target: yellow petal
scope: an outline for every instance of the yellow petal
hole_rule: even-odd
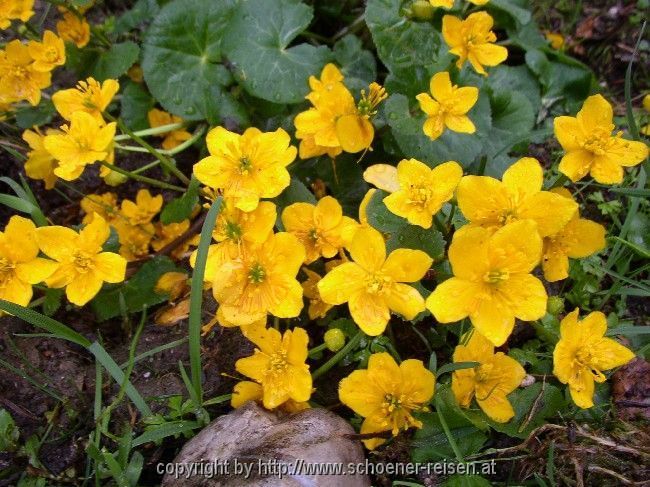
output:
[[[592,360],[592,365],[601,370],[607,370],[624,365],[633,359],[636,355],[631,350],[614,340],[609,338],[603,338],[591,346]]]
[[[421,360],[407,359],[402,362],[399,367],[401,372],[402,382],[402,393],[408,396],[411,401],[421,404],[427,403],[433,397],[435,385],[435,377],[433,373],[425,368]]]
[[[339,140],[341,146],[345,152],[356,153],[369,148],[372,143],[374,136],[374,128],[371,122],[364,117],[354,114],[349,115],[345,115],[337,119],[336,124],[336,134]]]
[[[4,286],[0,287],[0,299],[4,300],[23,306],[27,306],[32,298],[33,292],[31,285],[15,276],[5,281]]]
[[[602,184],[619,184],[623,182],[624,171],[618,160],[608,155],[603,156],[597,156],[593,158],[590,173],[593,178],[598,182]]]
[[[406,284],[398,283],[394,283],[386,293],[385,297],[385,301],[391,311],[396,312],[408,320],[412,320],[421,312],[425,310],[425,304],[424,300],[418,291],[414,288]]]
[[[554,282],[568,278],[569,261],[568,256],[560,250],[556,250],[551,246],[547,246],[543,256],[542,265],[545,279],[549,282]]]
[[[582,149],[578,149],[566,153],[561,160],[558,168],[560,172],[568,177],[571,181],[575,182],[583,178],[587,174],[588,174],[593,164],[594,156],[591,152]]]
[[[236,371],[245,376],[259,382],[262,382],[269,364],[269,356],[256,351],[252,356],[242,358],[236,361],[235,366]]]
[[[452,85],[449,72],[443,71],[444,72],[439,72],[433,75],[430,81],[430,91],[433,96],[436,100],[449,100],[452,96]]]
[[[508,224],[496,231],[489,241],[488,255],[493,269],[506,270],[511,273],[530,273],[540,261],[542,252],[542,240],[539,236],[536,223],[532,220],[520,220]]]
[[[367,274],[359,265],[353,262],[346,262],[336,267],[320,280],[317,285],[321,299],[327,303],[335,305],[345,303],[350,299],[352,295],[359,293],[365,286],[365,281]]]
[[[15,270],[16,273],[21,280],[30,284],[36,284],[45,280],[53,274],[58,267],[58,263],[42,258],[35,258],[30,261],[17,264]]]
[[[104,281],[110,283],[118,283],[124,281],[126,273],[126,268],[127,262],[125,258],[117,254],[109,252],[101,252],[95,258],[95,272],[98,277]]]
[[[64,261],[69,259],[73,254],[76,248],[76,243],[79,235],[73,230],[69,228],[60,226],[49,226],[47,227],[41,227],[36,230],[36,237],[40,248],[47,256],[59,261]]]
[[[497,294],[489,296],[483,296],[473,312],[470,316],[472,323],[481,334],[496,346],[500,346],[504,344],[512,332],[515,322],[513,313],[508,304],[501,299]]]
[[[626,167],[632,167],[644,161],[649,156],[649,149],[645,142],[641,141],[632,141],[616,137],[613,144],[611,144],[607,151],[607,155],[615,160],[619,165]]]
[[[526,321],[533,321],[541,318],[546,314],[547,298],[547,293],[541,281],[535,277],[529,274],[518,274],[509,276],[510,278],[500,283],[498,289],[504,300],[511,303],[511,309],[515,316],[521,320]]]
[[[303,328],[296,327],[292,330],[288,330],[283,338],[287,338],[287,359],[290,363],[297,364],[304,364],[307,358],[309,337]]]
[[[585,368],[581,369],[578,377],[569,383],[571,397],[577,406],[583,409],[591,408],[594,405],[593,400],[595,385],[592,373]]]
[[[261,399],[263,393],[262,386],[256,382],[248,381],[241,381],[234,386],[231,401],[231,405],[233,408],[237,408],[252,400],[257,401]]]
[[[367,370],[355,370],[340,382],[338,392],[340,401],[351,409],[360,416],[365,417],[371,416],[374,412],[381,408],[384,399],[385,391],[374,382],[369,380]]]
[[[610,133],[613,128],[612,119],[613,121],[613,112],[612,107],[602,95],[599,94],[588,97],[585,101],[581,109],[578,113],[576,117],[588,134],[595,129],[607,129]]]
[[[470,86],[465,87],[461,87],[456,90],[453,97],[453,104],[449,112],[454,115],[464,115],[474,106],[478,99],[479,92],[478,88]]]
[[[543,183],[543,173],[541,165],[537,159],[529,157],[525,157],[520,159],[508,168],[503,175],[502,181],[505,185],[518,200],[522,200],[541,191]]]
[[[488,244],[491,236],[491,232],[484,228],[470,225],[466,225],[454,233],[452,241],[449,250],[449,258],[454,275],[460,278],[473,281],[482,280],[485,274],[489,270],[488,249]]]
[[[285,277],[274,281],[273,285],[280,289],[286,290],[284,295],[275,303],[270,306],[268,311],[275,316],[282,318],[292,318],[298,316],[303,307],[303,289],[299,282],[294,277]]]
[[[89,302],[100,290],[102,286],[102,279],[92,273],[89,272],[84,274],[79,274],[66,286],[66,296],[70,302],[79,306],[82,306]]]
[[[79,234],[78,245],[85,250],[89,252],[96,253],[100,251],[102,246],[110,236],[110,227],[100,215],[95,214],[91,222],[82,229]]]
[[[378,271],[383,264],[386,258],[386,252],[384,238],[378,231],[370,227],[365,228],[360,228],[354,235],[349,245],[348,249],[353,260],[368,272]]]
[[[476,306],[477,298],[482,291],[481,286],[473,282],[452,277],[437,286],[426,301],[426,306],[431,312],[439,323],[450,323],[458,321],[468,316]]]
[[[447,114],[444,118],[444,123],[450,130],[461,133],[475,133],[476,131],[475,125],[473,123],[467,116],[463,115],[457,115]]]
[[[495,390],[484,399],[480,400],[477,396],[477,402],[481,408],[491,420],[500,423],[505,423],[514,417],[514,411],[510,403],[505,395]]]
[[[584,137],[581,125],[575,117],[563,116],[554,118],[554,134],[563,149],[568,152],[579,150],[581,149],[581,143]]]
[[[8,258],[14,263],[28,262],[34,259],[39,253],[39,248],[36,239],[36,227],[32,221],[17,215],[13,215],[10,219],[5,228],[4,235],[4,240],[6,247],[5,251]]]
[[[487,66],[495,66],[505,61],[508,56],[508,51],[506,47],[488,43],[484,43],[473,47],[471,50],[471,54],[477,59],[480,64]]]
[[[382,415],[376,414],[365,419],[360,428],[360,434],[365,435],[370,435],[373,433],[384,433],[391,428],[386,424]],[[374,437],[362,440],[365,447],[369,450],[373,450],[387,441],[385,437]]]
[[[386,164],[377,164],[369,166],[364,172],[363,175],[364,180],[382,190],[391,193],[399,189],[398,172],[397,174],[398,169],[394,166]]]
[[[600,250],[604,249],[606,244],[605,239],[606,230],[603,226],[595,222],[585,219],[576,219],[568,224],[576,237],[569,244],[567,251],[567,255],[572,258],[581,258],[586,257]]]
[[[537,229],[541,237],[557,234],[561,229],[565,227],[578,210],[578,206],[576,202],[571,199],[562,196],[548,191],[541,191],[528,197],[519,207],[519,218],[525,219],[528,218],[537,222]]]
[[[390,318],[390,314],[388,306],[384,300],[377,295],[361,292],[351,296],[349,300],[349,307],[351,315],[356,324],[367,334],[371,336],[376,336],[383,333]]]
[[[395,249],[387,258],[382,268],[383,272],[397,282],[407,282],[409,283],[418,281],[423,278],[433,261],[426,253],[420,250],[406,249]]]
[[[490,177],[482,176],[464,176],[459,183],[456,191],[456,195],[459,207],[463,214],[470,222],[482,225],[498,225],[500,221],[500,216],[511,207],[511,203],[507,189],[502,182]]]

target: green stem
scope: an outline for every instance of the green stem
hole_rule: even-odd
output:
[[[143,137],[144,136],[154,135],[158,135],[170,132],[184,127],[184,123],[174,123],[172,124],[168,124],[156,127],[132,132],[137,136]],[[114,137],[114,141],[130,140],[131,136],[128,134],[122,134]]]
[[[179,170],[172,161],[128,128],[122,119],[114,117],[107,112],[103,112],[108,120],[116,122],[122,131],[130,136],[135,141],[143,147],[156,158],[160,161],[163,166],[187,186],[190,184],[190,179]]]
[[[311,357],[317,355],[327,349],[327,346],[324,342],[308,351],[308,356]]]
[[[564,185],[564,183],[569,181],[569,178],[565,175],[566,174],[560,173],[556,179],[552,182],[550,183],[549,187],[550,189],[560,187]]]
[[[191,282],[189,325],[189,350],[192,384],[198,399],[197,407],[203,403],[203,394],[201,378],[201,352],[200,348],[202,317],[203,286],[206,262],[214,228],[222,205],[222,197],[218,196],[214,201],[204,221],[200,236],[200,241],[197,250],[197,255]]]
[[[350,352],[357,346],[360,341],[365,335],[360,329],[357,334],[342,348],[333,356],[326,362],[320,367],[312,373],[312,380],[315,380],[327,372],[335,366],[339,362]]]
[[[105,161],[100,161],[100,164],[114,171],[124,175],[132,179],[158,187],[163,189],[167,189],[176,191],[184,193],[186,191],[183,187],[173,185],[151,178],[146,177],[123,169],[116,166]]]
[[[436,409],[440,423],[455,455],[458,462],[464,462],[463,456],[452,434],[447,422],[442,413],[442,404],[440,396],[436,395],[435,398]]]

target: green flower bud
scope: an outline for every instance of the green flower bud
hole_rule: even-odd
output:
[[[564,310],[564,301],[561,297],[557,296],[549,296],[547,303],[547,312],[555,316],[561,314]]]
[[[430,4],[428,0],[415,0],[411,5],[411,10],[412,14],[415,19],[424,21],[431,20],[433,16],[435,8]]]
[[[324,341],[327,347],[330,351],[335,352],[339,351],[345,344],[346,339],[344,333],[340,329],[336,328],[332,328],[327,331],[324,336]]]

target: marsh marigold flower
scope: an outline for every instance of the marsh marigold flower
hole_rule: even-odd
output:
[[[535,222],[531,220],[523,220],[509,224],[493,233],[486,228],[466,226],[455,233],[449,251],[449,258],[454,276],[438,285],[425,303],[439,323],[449,323],[458,321],[469,316],[474,327],[496,346],[502,345],[511,333],[515,322],[515,317],[527,322],[541,318],[546,312],[547,295],[542,282],[530,273],[540,261],[542,249],[542,241],[538,234]]]
[[[435,377],[433,373],[426,369],[420,360],[410,359],[404,361],[398,366],[394,359],[387,353],[375,353],[370,356],[367,370],[355,370],[339,384],[339,400],[365,419],[360,430],[361,435],[391,431],[393,436],[412,427],[421,428],[422,422],[413,417],[413,413],[427,410],[426,405],[434,395]],[[368,449],[373,449],[385,442],[384,438],[371,438],[362,441]]]
[[[0,0],[0,29],[6,29],[10,27],[12,20],[20,20],[23,22],[27,22],[34,14],[33,6],[34,4],[34,0]]]
[[[572,218],[559,232],[544,238],[542,266],[544,273],[544,277],[547,281],[552,282],[568,278],[569,258],[584,258],[606,247],[605,235],[606,231],[602,225],[580,217],[578,210]],[[556,188],[551,191],[572,200],[571,194],[564,188]]]
[[[579,310],[577,308],[563,319],[560,325],[560,339],[554,350],[553,357],[554,368],[553,373],[562,383],[568,384],[571,396],[576,405],[583,409],[592,407],[595,386],[595,382],[602,383],[607,379],[602,372],[623,365],[634,358],[634,353],[614,340],[604,336],[607,330],[607,323],[605,315],[598,311],[590,313],[583,319],[579,321]]]
[[[251,211],[256,208],[260,199],[278,196],[290,183],[290,176],[286,168],[295,159],[297,151],[290,143],[290,137],[287,132],[280,128],[273,132],[262,132],[256,128],[250,127],[241,135],[229,131],[222,127],[216,127],[207,134],[206,141],[210,155],[194,165],[194,174],[199,181],[213,189],[222,191],[225,198],[233,198],[235,206],[244,211]]]
[[[122,216],[115,219],[112,223],[118,234],[120,245],[119,254],[128,261],[134,261],[146,257],[149,253],[149,248],[152,240],[155,235],[155,226],[151,223],[136,225],[132,225]]]
[[[65,51],[65,46],[63,40],[50,30],[46,30],[43,36],[42,42],[34,41],[29,41],[28,46],[29,53],[34,61],[32,67],[36,71],[47,72],[52,71],[55,67],[64,65],[66,60]]]
[[[333,306],[333,305],[326,303],[321,299],[317,284],[322,278],[319,274],[305,267],[301,270],[307,275],[307,280],[302,283],[304,297],[308,299],[309,304],[308,309],[308,315],[311,321],[312,320],[325,317],[327,313]]]
[[[351,218],[343,215],[342,207],[334,197],[326,196],[318,201],[316,205],[302,202],[291,204],[282,211],[282,222],[285,230],[295,235],[305,247],[306,253],[306,264],[312,263],[320,257],[331,258],[337,255],[339,251],[352,237],[359,224]]]
[[[430,5],[434,6],[433,7],[449,9],[453,8],[454,4],[454,0],[429,0]]]
[[[110,236],[110,227],[101,216],[95,215],[90,223],[79,232],[66,227],[58,226],[39,227],[36,232],[37,242],[44,254],[60,263],[57,269],[46,281],[47,286],[54,288],[65,288],[67,298],[71,303],[82,306],[91,300],[100,290],[104,282],[117,283],[124,281],[126,270],[126,260],[118,254],[102,251],[102,246]]]
[[[22,137],[28,144],[31,150],[27,153],[27,159],[25,163],[25,173],[29,178],[37,180],[43,180],[46,189],[52,189],[57,179],[54,171],[58,164],[55,158],[45,148],[43,142],[45,136],[37,129],[33,130],[24,130]],[[46,133],[48,135],[56,134],[61,132],[49,128]]]
[[[86,46],[90,39],[90,26],[84,18],[80,18],[72,12],[65,12],[63,15],[63,19],[57,22],[56,26],[59,36],[64,40],[75,44],[77,48],[82,48]]]
[[[100,125],[89,113],[79,111],[72,114],[70,124],[61,126],[62,134],[46,135],[43,143],[46,149],[58,161],[58,165],[53,172],[59,177],[67,181],[75,180],[82,174],[86,165],[105,160],[112,154],[112,144],[117,124],[113,122],[104,126]]]
[[[246,325],[265,318],[268,313],[281,318],[298,317],[303,306],[303,294],[301,284],[296,280],[296,276],[305,257],[305,250],[296,237],[285,232],[272,235],[262,244],[252,248],[238,257],[223,264],[215,274],[212,286],[213,294],[220,307],[224,319],[237,326]]]
[[[103,125],[104,121],[102,114],[106,109],[119,89],[119,85],[118,80],[108,79],[101,83],[97,81],[94,78],[90,77],[83,81],[79,81],[75,88],[57,91],[52,97],[53,104],[61,116],[67,120],[71,120],[74,113],[79,112],[85,112],[93,116],[98,124]]]
[[[357,230],[348,247],[351,256],[354,262],[345,262],[331,270],[317,285],[323,302],[335,305],[347,302],[353,319],[366,334],[373,336],[380,335],[385,329],[389,320],[391,310],[411,320],[424,309],[424,300],[416,289],[404,283],[413,283],[421,280],[433,261],[424,251],[409,249],[396,249],[387,256],[385,243],[381,234],[375,229],[368,227]]]
[[[94,217],[94,214],[98,214],[106,221],[110,223],[115,219],[119,211],[117,203],[117,195],[114,193],[107,192],[109,193],[97,194],[90,194],[83,197],[80,203],[80,207],[84,213],[84,217],[82,223],[87,224],[91,222]]]
[[[267,409],[274,409],[289,400],[299,403],[308,401],[312,392],[312,379],[307,363],[309,337],[304,329],[296,327],[292,330],[286,330],[282,336],[279,331],[272,328],[266,328],[263,332],[250,334],[246,337],[255,344],[256,348],[252,356],[239,359],[234,366],[238,372],[251,379],[261,386],[263,406]],[[249,395],[250,390],[242,390],[240,386],[239,390],[235,389],[234,394],[242,394]]]
[[[598,182],[604,184],[618,184],[622,182],[624,173],[623,168],[637,165],[648,157],[648,147],[644,142],[627,140],[622,138],[622,132],[612,135],[614,128],[612,106],[600,95],[595,95],[587,98],[576,117],[562,116],[554,119],[554,127],[555,135],[565,152],[559,166],[559,171],[575,182],[583,178],[588,172]]]
[[[8,43],[4,50],[0,51],[0,98],[10,102],[25,100],[34,106],[40,102],[42,89],[50,86],[51,76],[49,72],[42,72],[34,69],[34,64],[27,45],[16,39]]]
[[[151,245],[155,251],[160,251],[188,231],[190,227],[190,221],[187,219],[180,222],[175,222],[167,224],[157,223],[155,226],[155,231],[156,233]],[[189,250],[192,245],[195,245],[195,239],[187,238],[186,240],[179,244],[172,250],[170,255],[176,259],[180,259]]]
[[[56,270],[57,264],[49,260],[38,257],[39,249],[35,235],[37,229],[31,220],[16,215],[11,217],[4,231],[0,233],[0,299],[24,306],[28,306],[33,294],[32,285],[43,281],[47,278]]]
[[[184,121],[179,117],[171,114],[162,110],[154,108],[148,112],[147,116],[150,127],[153,128],[171,124],[181,123]],[[168,150],[173,149],[185,141],[190,139],[192,136],[187,130],[179,129],[158,135],[164,138],[162,145],[163,149]]]
[[[460,87],[452,85],[448,71],[435,74],[430,81],[431,96],[426,93],[421,93],[416,97],[420,105],[421,110],[427,114],[427,118],[423,126],[423,132],[433,140],[439,138],[446,128],[456,132],[465,133],[474,133],[476,129],[473,123],[466,114],[475,104],[478,98],[479,90],[475,87]]]
[[[141,225],[150,223],[155,216],[160,212],[163,202],[163,197],[159,194],[153,197],[148,189],[140,189],[136,195],[135,201],[126,199],[121,202],[121,215],[126,218],[131,225]]]
[[[397,167],[397,172],[399,183],[399,189],[383,199],[388,210],[399,216],[407,219],[409,223],[427,229],[431,227],[433,216],[440,210],[444,203],[451,199],[462,176],[462,167],[454,161],[449,161],[432,168],[421,162],[414,159],[400,161]]]
[[[452,390],[459,405],[464,408],[468,408],[474,397],[482,410],[493,420],[500,423],[504,423],[510,420],[515,414],[512,406],[506,396],[519,387],[526,374],[524,369],[517,361],[501,352],[494,353],[494,345],[477,331],[473,331],[467,343],[461,343],[455,349],[453,356],[454,363],[461,362],[476,362],[480,364],[473,368],[455,370],[452,375]]]
[[[444,15],[442,23],[442,30],[443,38],[450,48],[450,53],[460,57],[455,64],[460,69],[467,59],[477,72],[483,75],[488,75],[483,66],[495,66],[505,61],[508,55],[508,51],[505,47],[494,44],[496,40],[496,36],[492,30],[493,18],[487,13],[482,11],[471,14],[464,21],[452,15]]]
[[[464,176],[457,187],[456,195],[459,208],[472,226],[480,226],[493,229],[501,227],[511,222],[527,219],[534,220],[537,224],[537,230],[542,238],[556,233],[562,229],[576,213],[578,206],[573,200],[549,191],[542,191],[543,173],[541,166],[536,159],[527,157],[517,161],[504,172],[502,181],[486,176]]]
[[[218,243],[210,245],[205,268],[204,281],[211,283],[218,269],[226,262],[234,259],[247,252],[249,248],[264,243],[271,235],[277,219],[276,205],[268,201],[261,201],[255,210],[249,212],[245,212],[235,207],[235,200],[226,198],[223,203],[213,233],[213,239]],[[190,264],[194,266],[197,254],[195,251],[190,258]]]

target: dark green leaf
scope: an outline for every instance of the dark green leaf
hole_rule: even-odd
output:
[[[156,0],[138,0],[133,6],[122,15],[117,18],[115,22],[114,32],[117,34],[121,34],[129,31],[153,19],[160,9]]]
[[[199,202],[199,183],[197,179],[192,177],[191,181],[186,193],[181,196],[170,201],[163,209],[160,216],[160,221],[165,225],[176,222],[180,222],[189,218],[194,209]]]
[[[232,83],[232,77],[222,62],[222,35],[231,20],[234,10],[235,0],[223,0],[215,3],[199,0],[176,0],[163,7],[147,31],[143,46],[142,66],[146,82],[152,94],[166,110],[188,120],[206,119],[213,124],[221,123],[226,119],[240,125],[245,125],[249,122],[245,110],[225,88]]]
[[[4,452],[15,451],[19,437],[19,431],[11,415],[4,409],[0,409],[0,451]]]
[[[156,293],[154,289],[159,278],[165,273],[178,270],[172,260],[165,256],[158,256],[142,266],[134,276],[129,279],[127,283],[112,289],[100,292],[92,301],[93,308],[99,320],[103,321],[120,315],[120,293],[123,297],[128,312],[137,312],[145,308],[163,302],[167,299],[166,295]]]
[[[100,54],[95,63],[89,71],[92,76],[99,81],[110,79],[117,79],[129,69],[138,59],[140,53],[140,49],[138,45],[130,41],[114,44],[109,50]]]
[[[43,313],[47,316],[51,316],[60,308],[62,299],[64,293],[63,289],[49,288],[45,290],[45,300],[42,307]]]
[[[155,106],[155,101],[143,85],[134,82],[129,80],[122,91],[121,109],[120,116],[124,121],[128,128],[134,131],[143,130],[149,128],[149,124],[147,114]]]
[[[224,36],[223,48],[230,63],[237,81],[252,95],[277,103],[301,103],[308,92],[308,79],[310,75],[318,75],[325,64],[330,60],[331,54],[327,47],[304,44],[288,47],[298,34],[307,28],[313,16],[313,9],[297,0],[241,0]]]
[[[341,67],[341,71],[345,77],[345,85],[354,92],[358,92],[361,89],[367,89],[367,86],[376,79],[376,62],[374,56],[370,51],[363,49],[362,44],[359,38],[353,35],[346,35],[335,44],[333,49],[334,59],[337,65]]]
[[[450,477],[447,480],[441,484],[441,487],[490,487],[493,485],[488,480],[478,475],[464,475],[458,474]],[[491,467],[491,463],[487,461],[475,464],[478,471],[482,468],[487,468]],[[485,474],[495,473],[488,470]]]
[[[316,198],[302,182],[296,178],[292,178],[290,184],[275,200],[277,207],[277,225],[280,230],[282,230],[281,217],[282,211],[288,206],[294,203],[303,202],[314,204],[316,203]]]
[[[37,106],[24,108],[17,110],[15,114],[16,118],[16,122],[19,127],[23,129],[28,129],[37,126],[44,125],[50,123],[56,112],[53,104],[50,99],[42,98],[40,102]]]
[[[490,0],[489,6],[503,11],[511,16],[515,19],[521,24],[528,24],[531,20],[531,13],[530,9],[520,7],[515,1],[509,0]]]

